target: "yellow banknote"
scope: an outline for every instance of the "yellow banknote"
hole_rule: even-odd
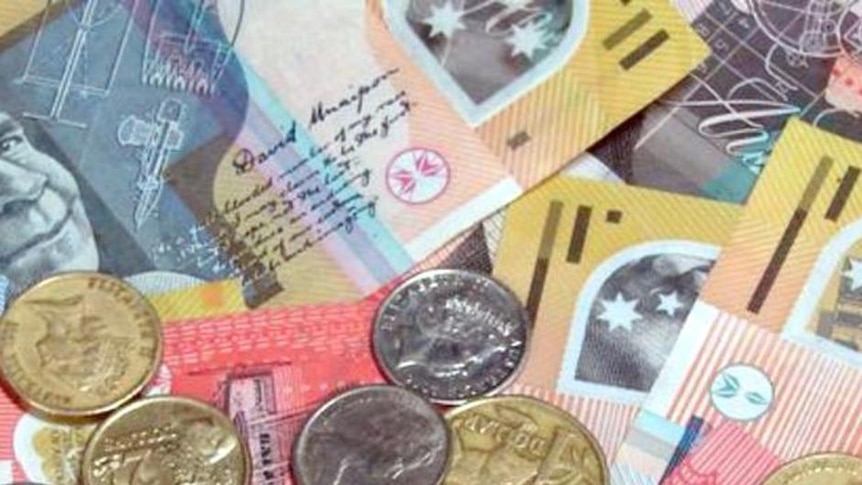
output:
[[[717,264],[703,293],[703,299],[718,308],[783,334],[790,339],[844,359],[857,366],[862,365],[862,221],[862,187],[858,184],[862,167],[862,145],[798,121],[792,121],[780,139],[770,161],[740,218],[740,222]]]
[[[708,53],[706,46],[667,0],[592,0],[515,2],[490,0],[374,0],[382,4],[387,25],[398,43],[407,50],[466,120],[471,124],[521,183],[529,187],[552,174],[614,128],[669,89],[693,69]]]
[[[627,186],[557,176],[509,207],[494,272],[522,298],[535,324],[527,363],[515,386],[514,392],[533,394],[563,406],[579,417],[596,435],[609,454],[613,452],[660,371],[739,211],[737,206]]]

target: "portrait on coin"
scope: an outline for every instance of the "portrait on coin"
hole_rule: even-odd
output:
[[[69,170],[53,157],[34,146],[18,120],[6,112],[0,111],[0,235],[0,272],[6,277],[13,288],[24,288],[48,274],[73,270],[96,270],[99,265],[99,256],[92,227],[82,202],[79,186]]]
[[[413,474],[432,463],[446,450],[428,437],[433,431],[433,424],[423,415],[406,416],[403,410],[381,409],[379,413],[359,419],[347,420],[339,428],[320,433],[311,443],[311,456],[317,457],[320,463],[316,470],[314,483],[330,483],[334,485],[345,485],[353,483],[408,483]],[[325,462],[335,457],[340,457],[336,463]]]

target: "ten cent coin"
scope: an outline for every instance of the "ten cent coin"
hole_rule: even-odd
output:
[[[223,413],[207,404],[188,398],[162,396],[143,399],[116,411],[97,429],[88,444],[83,455],[82,476],[84,485],[145,484],[195,484],[248,485],[251,480],[251,459],[243,440],[231,422]]]
[[[604,454],[592,434],[571,415],[547,403],[528,397],[508,396],[478,400],[453,410],[445,416],[452,432],[450,468],[444,481],[444,485],[496,485],[504,483],[548,483],[594,485],[604,485],[610,482]]]
[[[418,275],[401,284],[382,304],[377,314],[374,328],[373,343],[377,359],[384,372],[391,381],[425,396],[432,401],[445,404],[460,404],[473,397],[490,395],[499,391],[513,380],[525,361],[530,324],[526,311],[512,292],[497,281],[479,274],[456,270],[433,270]]]
[[[154,376],[161,358],[162,348],[161,326],[158,315],[145,298],[128,284],[113,277],[96,273],[69,273],[48,278],[27,290],[14,301],[0,321],[0,369],[7,384],[26,404],[39,411],[55,416],[82,417],[101,414],[117,408],[137,395]]]
[[[825,453],[807,456],[793,461],[782,467],[768,478],[762,485],[857,485],[862,484],[862,458],[836,453]]]
[[[438,485],[447,466],[449,439],[445,423],[432,406],[420,397],[404,389],[388,386],[370,386],[351,390],[332,399],[315,412],[304,427],[297,441],[293,460],[295,477],[300,485]]]

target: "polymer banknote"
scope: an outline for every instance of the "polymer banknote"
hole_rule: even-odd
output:
[[[212,281],[239,280],[247,307],[356,298],[372,293],[473,224],[520,195],[525,188],[570,161],[582,149],[682,77],[706,52],[703,44],[670,7],[657,0],[613,5],[583,1],[512,8],[507,2],[487,2],[463,22],[473,28],[475,17],[495,25],[494,36],[520,33],[522,41],[507,52],[497,38],[493,63],[511,57],[518,66],[489,87],[506,88],[512,130],[497,130],[502,146],[521,147],[524,159],[553,164],[526,177],[514,172],[491,142],[493,136],[475,131],[453,100],[407,50],[377,3],[360,0],[272,3],[225,0],[121,0],[81,2],[18,0],[0,9],[0,82],[3,176],[11,191],[1,224],[17,226],[2,239],[0,261],[11,295],[49,273],[73,269],[95,269],[137,279],[153,292],[167,292]],[[540,55],[549,59],[536,70],[528,68]],[[548,98],[576,81],[577,90]],[[555,148],[548,156],[538,156],[537,146]],[[522,45],[528,30],[539,45]],[[546,100],[527,110],[532,94]],[[563,119],[547,111],[552,103]],[[576,52],[574,65],[562,62]],[[557,143],[545,143],[552,132]]]
[[[371,323],[379,299],[372,298],[359,303],[247,312],[230,316],[167,323],[164,334],[164,358],[157,376],[146,392],[150,395],[170,394],[194,397],[210,403],[229,415],[249,445],[253,463],[255,485],[291,484],[289,465],[293,441],[307,415],[329,396],[351,386],[382,381],[368,346]],[[28,481],[48,485],[77,485],[82,451],[95,425],[70,425],[47,421],[24,410],[5,392],[0,394],[0,484]],[[132,464],[142,450],[127,450]]]
[[[860,343],[860,322],[856,296],[861,286],[858,259],[862,197],[857,186],[862,150],[860,144],[795,119],[788,123],[761,177],[711,273],[683,329],[683,333],[619,453],[614,471],[618,483],[694,483],[709,476],[721,483],[758,484],[781,464],[811,453],[835,451],[858,455],[862,450],[862,424],[856,411],[862,405]]]
[[[862,71],[862,2],[855,0],[838,1],[828,0],[672,0],[711,48],[712,54],[682,82],[591,150],[629,183],[734,202],[745,201],[767,162],[781,132],[791,118],[799,117],[811,125],[862,142],[862,92],[859,87]]]
[[[621,442],[640,402],[646,397],[675,342],[686,317],[740,211],[734,205],[629,186],[557,176],[508,207],[493,274],[510,286],[525,304],[534,324],[526,363],[511,392],[531,394],[558,405],[574,414],[592,431],[610,457]]]
[[[862,451],[862,425],[858,411],[862,405],[862,372],[830,356],[807,349],[738,316],[699,300],[692,310],[673,351],[620,448],[612,469],[612,483],[621,485],[726,483],[737,485],[758,485],[783,464],[814,453],[836,452],[859,456]]]

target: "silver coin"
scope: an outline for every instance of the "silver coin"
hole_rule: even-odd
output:
[[[415,276],[396,288],[381,305],[375,321],[373,340],[375,354],[380,366],[391,381],[416,392],[437,403],[457,405],[475,397],[492,395],[513,381],[525,360],[531,325],[526,311],[512,292],[494,279],[475,273],[458,270],[433,270]]]
[[[407,390],[391,386],[366,386],[349,391],[332,399],[315,412],[305,425],[296,442],[293,461],[294,475],[300,485],[438,485],[442,480],[448,463],[449,447],[449,434],[444,420],[427,401]]]

